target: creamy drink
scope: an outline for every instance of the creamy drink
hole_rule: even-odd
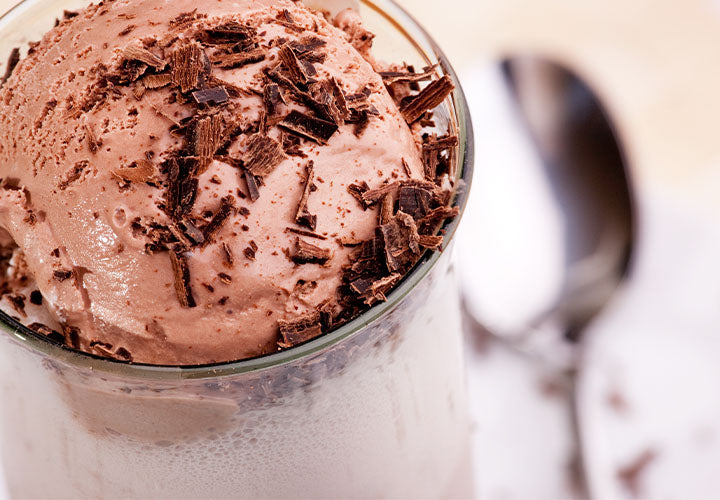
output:
[[[4,331],[0,338],[1,448],[11,494],[17,498],[264,497],[441,497],[470,495],[467,412],[464,391],[458,301],[450,245],[469,178],[467,143],[469,126],[453,107],[463,102],[452,76],[439,67],[381,63],[372,50],[374,34],[355,11],[324,14],[287,0],[190,1],[116,0],[69,12],[21,59],[13,53],[0,92],[0,234]],[[6,19],[0,30],[19,29]],[[384,30],[397,29],[385,18]]]

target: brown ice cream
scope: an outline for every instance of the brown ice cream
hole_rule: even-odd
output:
[[[456,137],[421,137],[420,129],[432,109],[453,89],[447,79],[436,80],[420,93],[416,82],[431,77],[398,66],[382,73],[369,55],[372,38],[353,11],[339,14],[335,27],[323,17],[290,0],[186,1],[114,0],[71,13],[30,50],[0,89],[0,221],[7,259],[4,303],[23,322],[33,306],[44,316],[32,327],[73,347],[119,359],[158,364],[214,363],[264,354],[302,342],[346,320],[360,308],[380,300],[426,248],[436,249],[442,241],[433,235],[439,223],[455,213],[446,207],[450,192],[437,186],[448,172]]]

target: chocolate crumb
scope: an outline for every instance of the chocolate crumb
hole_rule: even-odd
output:
[[[426,111],[432,110],[442,103],[453,90],[454,85],[449,75],[445,75],[441,78],[433,82],[423,89],[420,93],[413,97],[401,107],[401,113],[410,125],[422,117]]]
[[[616,474],[618,479],[621,483],[633,497],[638,497],[642,496],[641,485],[641,478],[643,473],[648,467],[657,457],[657,452],[653,450],[649,449],[643,452],[629,464],[618,469]]]
[[[43,301],[42,293],[38,290],[33,290],[30,294],[30,302],[35,305],[42,305]]]
[[[317,310],[306,314],[292,320],[278,320],[279,330],[281,338],[278,342],[279,348],[287,349],[317,337],[322,334],[321,315]]]
[[[170,256],[174,277],[174,285],[177,298],[183,308],[191,308],[196,307],[196,303],[193,294],[190,281],[190,273],[186,256],[179,252],[171,251]]]
[[[328,249],[321,248],[306,242],[298,237],[295,243],[294,253],[291,257],[292,261],[298,264],[307,264],[311,263],[320,264],[325,264],[331,257],[331,251]]]
[[[227,285],[231,284],[232,280],[232,277],[226,273],[220,272],[222,273],[218,273],[218,279],[223,283]]]
[[[306,227],[313,231],[316,229],[317,221],[317,216],[310,213],[308,207],[308,200],[313,186],[314,172],[314,162],[311,160],[306,167],[306,177],[305,186],[296,212],[295,221],[298,224]]]
[[[338,126],[334,123],[313,117],[300,112],[296,110],[292,110],[278,125],[292,133],[313,141],[322,145],[326,144],[332,135],[338,130]]]
[[[74,274],[72,270],[62,269],[58,269],[53,272],[53,278],[56,280],[60,282],[66,281],[66,280],[71,278]]]

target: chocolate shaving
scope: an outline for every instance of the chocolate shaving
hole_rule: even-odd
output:
[[[302,151],[300,143],[301,143],[301,138],[297,136],[287,133],[281,132],[282,142],[283,148],[286,154],[290,156],[295,156],[303,158],[308,156]]]
[[[389,222],[393,216],[393,211],[394,201],[392,193],[387,193],[382,200],[380,212],[379,217],[379,225],[385,224]]]
[[[391,85],[399,82],[417,82],[431,79],[436,69],[436,65],[424,69],[423,73],[416,73],[411,71],[403,72],[394,71],[378,72],[386,86],[387,85]]]
[[[150,160],[142,159],[132,162],[129,166],[121,167],[111,171],[112,175],[126,182],[139,183],[151,182],[156,180],[156,169],[154,165]]]
[[[294,51],[289,45],[284,45],[279,50],[278,54],[283,64],[288,71],[289,74],[294,83],[303,86],[307,85],[309,82],[309,76],[303,64],[301,64]]]
[[[283,11],[277,16],[276,20],[277,24],[282,25],[296,32],[301,33],[305,32],[305,28],[296,24],[293,16],[287,9],[283,9]]]
[[[271,117],[278,114],[279,106],[286,103],[285,102],[277,84],[272,83],[265,86],[263,90],[263,102],[268,116]]]
[[[403,157],[401,160],[402,165],[404,170],[406,174],[409,178],[412,178],[412,173],[409,165],[405,158]]]
[[[14,47],[11,51],[10,55],[6,64],[6,69],[4,74],[2,78],[0,78],[0,86],[1,88],[9,78],[20,60],[20,51],[18,47]]]
[[[287,158],[281,144],[275,140],[267,136],[259,134],[254,134],[248,142],[244,159],[245,165],[248,171],[255,176],[264,176],[268,174],[284,160]]]
[[[223,123],[222,118],[218,115],[211,115],[198,120],[194,129],[194,144],[195,154],[198,162],[196,175],[202,174],[211,163],[216,152],[222,144],[223,138]]]
[[[222,273],[218,273],[218,278],[223,284],[230,285],[232,282],[232,277],[226,273],[220,272]]]
[[[424,235],[420,235],[418,240],[420,246],[431,250],[440,250],[443,242],[443,236]]]
[[[191,308],[196,307],[196,303],[193,294],[190,281],[190,275],[187,258],[184,254],[175,251],[171,251],[170,256],[174,277],[174,286],[177,298],[180,304],[184,308]]]
[[[188,213],[194,204],[197,193],[198,182],[196,178],[192,176],[191,168],[193,164],[183,158],[170,158],[168,165],[168,177],[167,200],[168,209],[173,217],[179,218],[184,214]]]
[[[360,184],[350,184],[347,189],[350,194],[359,201],[359,202],[365,211],[368,207],[363,197],[363,196],[369,189],[369,185],[364,181]]]
[[[227,243],[223,242],[221,246],[222,252],[223,252],[224,264],[228,267],[232,268],[234,264],[234,257],[231,249]]]
[[[112,350],[113,347],[112,344],[102,342],[98,340],[92,340],[89,345],[90,348],[94,350],[98,354],[105,357],[114,358],[114,353]]]
[[[309,263],[324,264],[330,259],[332,255],[330,250],[315,246],[302,240],[298,237],[295,244],[294,253],[290,259],[297,264],[307,264]]]
[[[28,328],[38,333],[47,337],[51,340],[59,344],[65,344],[65,337],[60,333],[41,323],[34,322],[30,324],[29,323]]]
[[[363,111],[359,113],[359,117],[356,122],[353,130],[353,134],[357,137],[361,136],[367,128],[369,124],[369,116],[367,111]]]
[[[206,55],[201,46],[197,43],[189,43],[173,51],[170,56],[171,76],[172,81],[175,85],[179,86],[182,93],[186,93],[192,90],[200,88],[209,72],[209,62]]]
[[[297,55],[301,57],[306,54],[314,51],[327,45],[326,41],[315,36],[306,36],[298,40],[294,40],[289,42],[289,46],[295,51]]]
[[[249,51],[237,53],[223,53],[215,54],[211,59],[213,64],[223,69],[230,69],[242,67],[251,64],[263,61],[266,57],[267,54],[265,50],[260,48],[256,48]]]
[[[148,89],[156,89],[164,87],[172,83],[172,75],[169,73],[162,73],[160,74],[150,74],[144,77],[142,81],[142,85]]]
[[[321,316],[318,311],[312,311],[292,320],[278,320],[280,337],[282,338],[278,342],[279,348],[287,349],[315,338],[322,334]]]
[[[316,230],[317,220],[317,216],[310,213],[308,207],[308,199],[313,187],[314,173],[314,163],[311,159],[306,168],[306,179],[304,189],[296,211],[295,222],[300,225],[308,228],[312,231]]]
[[[255,177],[247,169],[243,171],[248,190],[249,196],[252,201],[256,201],[260,196],[259,189]]]
[[[131,354],[126,348],[121,346],[117,348],[115,352],[116,356],[117,356],[126,361],[132,361],[133,359]]]
[[[442,103],[448,97],[455,87],[451,79],[447,74],[441,78],[431,83],[418,94],[412,98],[401,107],[401,112],[405,119],[410,125],[422,117],[426,111],[432,110]]]
[[[118,33],[119,36],[124,36],[132,32],[136,27],[136,25],[135,24],[131,24],[127,26],[123,30]]]
[[[83,173],[90,163],[84,160],[76,163],[63,180],[57,185],[60,190],[66,190],[71,184],[75,182],[81,178]]]
[[[9,294],[5,296],[15,310],[21,317],[26,318],[27,316],[25,309],[25,299],[24,295],[20,294]]]
[[[220,104],[228,101],[229,97],[225,87],[220,86],[192,92],[192,95],[197,104],[202,104],[211,103],[216,104]]]
[[[399,183],[389,183],[381,186],[377,188],[364,191],[361,195],[362,202],[364,206],[369,207],[374,205],[384,199],[386,195],[396,192],[399,186]]]
[[[286,227],[285,231],[299,235],[318,239],[323,240],[327,240],[327,237],[314,232],[299,229],[291,227]]]
[[[292,133],[293,133],[322,145],[326,144],[329,139],[339,129],[336,124],[307,115],[293,109],[278,125]]]
[[[136,61],[141,62],[158,70],[162,70],[167,64],[165,61],[146,49],[133,44],[126,47],[122,54],[124,58],[129,61]]]
[[[221,204],[206,227],[205,227],[203,232],[204,236],[204,241],[202,245],[204,247],[211,243],[226,221],[234,211],[235,208],[233,198],[229,196],[221,198]]]
[[[417,231],[417,227],[411,216],[402,212],[398,212],[395,217],[385,224],[378,227],[376,231],[378,236],[383,241],[385,260],[386,266],[390,272],[402,272],[406,271],[420,253],[419,242],[419,236]]]
[[[63,325],[62,328],[64,337],[66,344],[75,349],[79,349],[80,345],[80,330],[79,328],[67,325]]]
[[[256,260],[256,252],[258,248],[256,244],[252,241],[250,242],[251,246],[245,248],[243,251],[244,256],[249,260],[254,261]]]
[[[426,179],[433,180],[438,176],[439,172],[438,166],[442,164],[447,166],[446,170],[450,173],[452,166],[447,163],[454,163],[454,159],[455,149],[458,144],[458,138],[454,135],[446,135],[439,138],[432,135],[425,138],[422,147],[422,155]],[[451,152],[445,157],[441,154],[448,149]]]
[[[415,219],[423,218],[430,210],[433,201],[438,201],[437,187],[430,183],[425,183],[418,181],[412,181],[408,183],[402,183],[398,192],[398,209],[410,215]]]
[[[93,130],[88,124],[85,124],[85,128],[88,145],[89,149],[91,153],[95,153],[100,149],[98,148],[102,145],[102,141],[98,139]]]
[[[350,288],[363,299],[364,303],[369,306],[379,302],[387,300],[386,293],[402,278],[402,274],[398,273],[393,273],[388,276],[375,280],[364,278],[357,279],[350,284]]]
[[[248,46],[253,43],[257,35],[256,29],[251,26],[245,25],[235,21],[230,21],[204,30],[203,40],[207,45],[212,45],[240,44],[242,48]]]

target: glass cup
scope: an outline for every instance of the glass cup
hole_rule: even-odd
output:
[[[11,496],[20,498],[105,497],[227,498],[352,497],[471,497],[472,490],[469,423],[463,367],[460,308],[451,245],[460,216],[445,226],[446,250],[426,255],[384,301],[345,325],[301,346],[255,359],[198,367],[155,366],[117,362],[58,346],[2,315],[0,346],[0,447]],[[391,61],[401,60],[419,67],[439,63],[439,72],[451,75],[458,88],[436,113],[437,131],[457,133],[461,144],[455,159],[458,189],[455,204],[463,209],[472,174],[472,132],[464,96],[450,65],[431,38],[391,0],[364,0],[360,10],[368,28],[376,34],[375,57]],[[80,7],[86,2],[26,0],[0,18],[0,54],[41,35],[63,9]]]

